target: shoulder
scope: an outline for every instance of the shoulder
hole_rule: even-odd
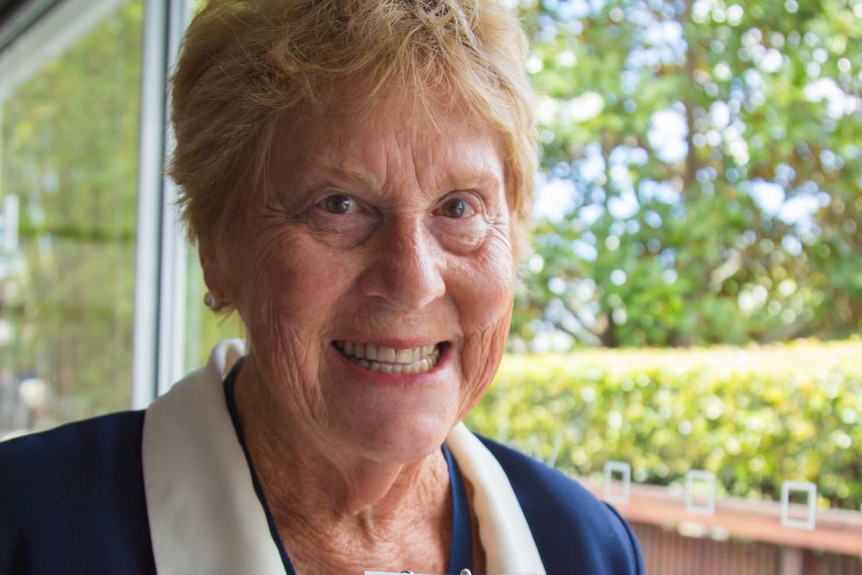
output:
[[[0,443],[0,462],[4,471],[0,476],[0,496],[8,495],[8,490],[16,487],[37,488],[54,488],[88,479],[99,479],[99,472],[110,469],[111,475],[120,474],[140,468],[140,446],[143,418],[143,412],[124,412],[64,425],[51,430],[28,435]]]
[[[577,566],[577,571],[599,575],[615,575],[642,574],[644,570],[639,545],[629,526],[612,507],[599,500],[575,480],[512,449],[486,438],[479,438],[501,464],[511,483],[528,522],[549,575],[569,573]]]
[[[0,519],[0,573],[37,573],[64,570],[63,565],[89,565],[90,572],[140,572],[128,569],[129,563],[152,563],[142,475],[141,448],[143,412],[124,412],[75,423],[0,443]],[[111,565],[104,571],[98,565]]]

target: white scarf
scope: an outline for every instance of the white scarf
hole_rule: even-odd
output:
[[[191,573],[218,575],[285,575],[285,570],[261,504],[254,490],[251,473],[226,406],[222,382],[244,351],[244,344],[237,339],[221,343],[215,348],[206,367],[190,374],[147,409],[144,422],[142,453],[145,492],[155,562],[159,575],[187,575]],[[498,461],[463,424],[458,424],[447,437],[447,445],[474,493],[472,502],[488,573],[532,573],[546,575],[529,527],[510,483]]]

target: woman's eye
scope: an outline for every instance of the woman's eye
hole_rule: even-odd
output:
[[[342,194],[335,194],[327,197],[319,204],[328,212],[334,214],[348,214],[356,212],[358,209],[358,205],[356,201],[349,196]]]
[[[455,219],[467,217],[474,214],[475,212],[474,208],[467,202],[460,198],[455,197],[446,200],[438,210],[440,214],[446,217]]]

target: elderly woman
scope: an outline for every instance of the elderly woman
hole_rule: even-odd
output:
[[[171,173],[184,192],[183,212],[200,254],[212,310],[238,312],[247,330],[247,343],[225,342],[216,348],[207,367],[187,377],[145,411],[106,416],[4,444],[0,449],[0,573],[265,574],[461,573],[612,574],[643,573],[637,543],[623,519],[573,481],[494,442],[474,436],[460,423],[489,386],[504,350],[516,281],[516,261],[525,254],[536,149],[524,60],[527,44],[516,20],[493,0],[211,0],[188,29],[173,86],[173,118],[177,142]]]

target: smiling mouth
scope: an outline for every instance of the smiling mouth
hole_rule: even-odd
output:
[[[333,342],[336,349],[345,357],[361,367],[370,371],[398,375],[427,373],[439,364],[442,353],[443,343],[432,345],[409,348],[395,348],[382,345],[353,343],[348,341],[338,340]]]

